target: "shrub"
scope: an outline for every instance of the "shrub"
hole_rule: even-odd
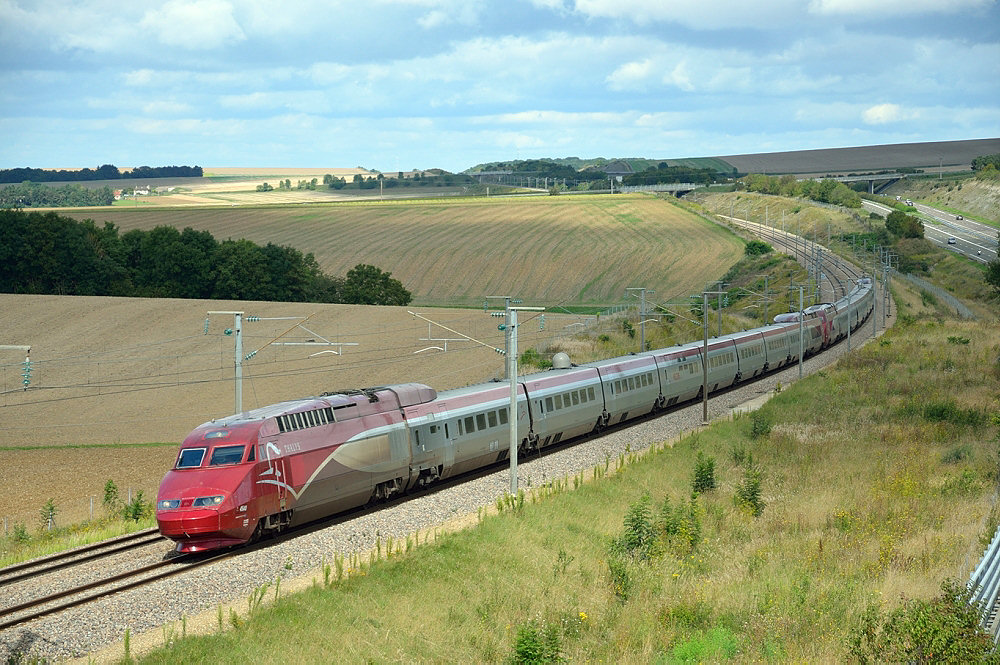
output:
[[[514,653],[510,662],[517,665],[530,665],[542,663],[554,663],[562,660],[560,639],[557,627],[543,624],[539,626],[535,621],[530,621],[518,628],[514,649]]]
[[[13,528],[12,539],[17,543],[25,543],[30,540],[30,536],[25,525],[22,523],[16,523]]]
[[[651,518],[650,497],[647,492],[640,499],[629,506],[624,519],[622,535],[612,541],[610,549],[618,554],[639,560],[645,560],[651,557],[655,533]]]
[[[109,479],[106,483],[104,488],[103,505],[108,513],[118,513],[122,504],[119,491],[113,480]]]
[[[942,594],[929,601],[907,599],[902,606],[883,616],[877,605],[869,606],[862,616],[860,624],[851,630],[848,640],[848,652],[853,659],[862,663],[899,662],[1000,663],[1000,655],[993,652],[991,636],[980,628],[981,605],[969,603],[973,592],[957,580],[945,580],[942,584]]]
[[[58,511],[54,503],[54,499],[50,498],[43,506],[39,512],[40,520],[40,528],[44,531],[55,525],[55,516]]]
[[[751,413],[751,429],[750,436],[755,439],[767,436],[771,430],[771,424],[768,418],[758,410]]]
[[[734,498],[734,502],[741,508],[746,510],[755,517],[759,517],[762,513],[766,505],[761,496],[762,492],[761,488],[763,473],[755,467],[750,466],[745,470],[743,479],[736,491]]]
[[[699,494],[716,488],[715,471],[715,460],[711,457],[707,457],[699,450],[697,457],[694,470],[693,489],[693,494]]]
[[[153,511],[152,503],[143,499],[143,490],[138,490],[132,501],[124,505],[122,509],[122,517],[127,520],[138,521],[144,517],[151,515]]]

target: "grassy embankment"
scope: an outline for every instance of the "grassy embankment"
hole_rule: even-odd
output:
[[[670,445],[654,442],[651,454],[630,455],[540,489],[480,516],[478,526],[415,546],[414,539],[382,545],[379,553],[334,560],[316,575],[309,591],[219,612],[218,634],[179,639],[180,625],[173,627],[169,646],[147,656],[146,662],[365,662],[397,661],[502,662],[534,645],[585,662],[776,661],[837,662],[847,659],[847,641],[866,606],[897,607],[902,597],[927,598],[937,595],[942,579],[967,577],[998,520],[988,501],[996,484],[1000,334],[993,325],[909,319],[831,368],[787,388],[752,416],[719,423]],[[620,559],[609,551],[610,541],[635,527],[645,495],[654,521],[668,498],[674,510],[689,503],[699,454],[713,461],[717,487],[700,495],[694,515],[646,561]],[[758,517],[733,498],[740,493],[763,510]],[[759,473],[759,492],[753,492],[754,469]]]

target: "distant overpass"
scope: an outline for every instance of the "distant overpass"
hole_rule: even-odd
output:
[[[798,178],[800,180],[833,180],[845,183],[864,181],[868,181],[868,191],[871,195],[875,193],[875,182],[880,181],[879,189],[882,189],[901,179],[905,178],[910,174],[893,172],[893,173],[862,174],[860,175],[836,176],[806,177]]]
[[[658,184],[640,185],[620,185],[615,188],[623,192],[671,192],[678,196],[704,186],[704,185],[693,183],[656,183]]]

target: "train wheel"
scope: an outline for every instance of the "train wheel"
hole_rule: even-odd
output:
[[[247,544],[252,544],[257,542],[261,539],[265,532],[264,525],[264,519],[262,518],[257,521],[256,527],[247,542]]]

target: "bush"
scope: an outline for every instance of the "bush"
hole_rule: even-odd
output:
[[[54,499],[50,498],[42,507],[39,514],[40,518],[40,528],[44,531],[55,525],[55,516],[58,511],[54,503]]]
[[[765,437],[771,433],[771,424],[768,418],[758,410],[751,412],[751,427],[750,436],[754,439]]]
[[[510,662],[517,665],[528,665],[558,662],[562,660],[561,653],[560,637],[556,627],[544,624],[540,626],[533,621],[527,623],[518,628],[513,655]]]
[[[697,457],[694,470],[693,489],[693,494],[699,494],[716,488],[715,471],[715,460],[711,457],[707,457],[699,450]]]
[[[865,663],[897,662],[1000,663],[1000,655],[993,652],[991,636],[980,628],[981,605],[969,603],[973,592],[957,580],[945,580],[942,584],[942,594],[931,600],[906,600],[903,605],[884,616],[876,605],[869,606],[862,616],[860,624],[851,630],[848,642],[848,651],[852,659]]]
[[[124,505],[122,509],[122,515],[123,519],[137,521],[145,517],[152,515],[153,509],[152,503],[143,499],[143,490],[138,490],[132,501]]]
[[[749,467],[745,470],[743,480],[737,489],[734,498],[734,503],[739,507],[746,510],[755,517],[759,517],[762,513],[766,505],[761,497],[762,492],[761,488],[763,473],[758,469],[754,467]]]

